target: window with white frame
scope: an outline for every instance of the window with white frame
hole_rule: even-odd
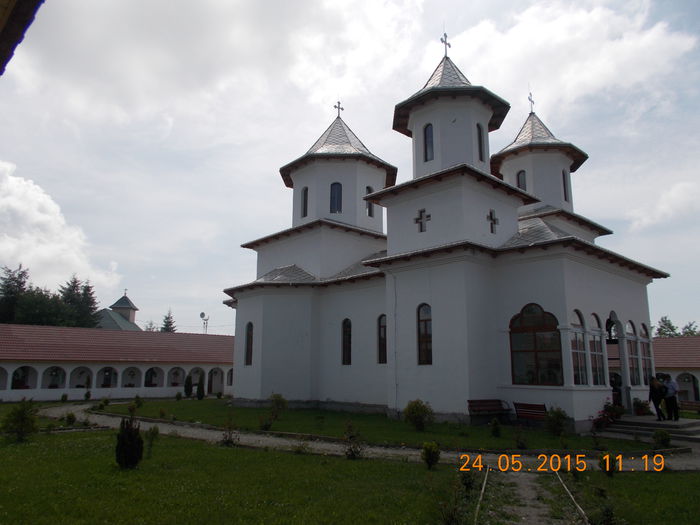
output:
[[[574,384],[579,385],[584,385],[588,384],[586,361],[586,352],[584,334],[583,318],[578,310],[574,310],[574,314],[572,323],[571,340],[571,345],[574,380]]]
[[[591,359],[591,372],[593,385],[606,385],[605,376],[604,357],[602,341],[602,336],[601,323],[599,317],[595,314],[591,314],[591,323],[589,337],[589,347]]]

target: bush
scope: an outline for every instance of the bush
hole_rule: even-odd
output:
[[[346,427],[344,435],[345,447],[345,454],[346,458],[352,460],[361,458],[364,450],[364,444],[358,431],[354,427],[351,421],[346,421]]]
[[[271,417],[272,420],[277,420],[279,417],[282,411],[286,409],[288,405],[287,400],[280,394],[273,394],[269,398],[270,403]]]
[[[46,433],[50,434],[51,433],[55,430],[56,426],[55,423],[51,422],[50,422],[46,425],[45,429]]]
[[[228,414],[226,422],[224,426],[224,430],[220,444],[223,446],[232,447],[238,445],[240,439],[238,431],[236,426],[234,423],[232,414]]]
[[[159,411],[159,415],[160,419],[165,419],[167,416],[166,412],[164,408],[160,408]]]
[[[605,505],[599,510],[593,514],[589,517],[589,521],[591,525],[625,525],[627,524],[626,520],[615,516],[613,507],[609,505]]]
[[[92,391],[88,390],[84,393],[84,400],[87,401],[91,399],[91,392]]]
[[[117,443],[115,452],[118,465],[123,469],[135,468],[141,460],[143,456],[143,440],[140,434],[139,428],[139,424],[134,422],[133,417],[128,419],[124,418],[121,420],[119,432],[117,436]]]
[[[223,393],[219,391],[219,392],[216,393],[217,400],[218,399],[222,399],[223,395]]]
[[[670,445],[671,439],[670,435],[666,430],[658,429],[653,432],[652,436],[654,447],[655,449],[659,449],[668,448]]]
[[[131,402],[127,407],[127,409],[131,417],[133,418],[135,414],[137,408],[135,403]]]
[[[135,395],[133,403],[137,409],[141,408],[143,405],[143,400],[139,395]]]
[[[564,432],[568,418],[567,412],[560,408],[557,407],[548,409],[545,419],[545,427],[548,432],[554,436],[559,436]]]
[[[609,477],[613,477],[614,474],[618,467],[618,463],[615,459],[614,454],[607,454],[599,456],[599,466],[602,471]]]
[[[189,398],[192,396],[193,388],[192,378],[191,375],[188,375],[185,380],[184,386],[184,390],[185,396]]]
[[[183,397],[181,392],[177,392],[175,396],[176,401],[178,401],[182,400],[182,396]]]
[[[37,410],[34,406],[33,401],[23,398],[18,404],[11,409],[5,416],[0,427],[0,431],[13,437],[16,442],[23,442],[32,434],[37,432],[38,428],[36,420],[36,414]]]
[[[434,414],[432,409],[429,404],[418,399],[409,402],[404,409],[404,419],[413,426],[418,431],[424,431],[426,426],[434,421]]]
[[[68,395],[65,393],[61,395],[60,401],[63,403],[67,402],[68,398]]]
[[[501,435],[501,429],[499,420],[497,418],[493,418],[489,424],[490,428],[491,435],[494,437],[500,437]]]
[[[272,424],[272,420],[268,417],[260,416],[259,419],[259,426],[260,430],[265,431],[269,431],[271,428]]]
[[[472,471],[459,471],[459,479],[465,493],[465,497],[468,497],[469,493],[477,486],[477,480],[475,471],[471,470]]]
[[[157,425],[153,425],[145,432],[146,440],[146,458],[150,459],[151,458],[154,441],[156,441],[159,435],[159,428]]]
[[[110,404],[110,400],[108,398],[104,397],[103,399],[102,397],[101,403],[104,407],[108,406]]]
[[[439,461],[440,455],[440,451],[437,443],[433,442],[424,442],[422,446],[421,454],[421,458],[426,464],[429,470],[434,466]]]
[[[204,373],[201,373],[199,379],[199,383],[198,381],[196,392],[196,396],[198,400],[202,400],[205,396],[205,382]]]
[[[67,426],[73,426],[76,422],[77,418],[73,412],[67,412],[65,416],[65,421]]]

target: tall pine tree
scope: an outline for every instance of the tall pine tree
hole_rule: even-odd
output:
[[[176,328],[171,309],[169,309],[167,314],[164,317],[162,325],[160,331],[163,332],[176,332]]]
[[[15,271],[6,266],[2,268],[3,275],[0,279],[0,323],[11,323],[15,322],[17,304],[21,295],[25,293],[29,287],[28,278],[29,280],[29,270],[23,269],[21,263]]]

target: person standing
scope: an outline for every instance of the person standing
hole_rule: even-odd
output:
[[[668,376],[668,380],[665,381],[665,385],[667,389],[665,396],[665,400],[668,420],[679,421],[679,415],[677,399],[677,393],[679,388],[677,382],[670,376]]]
[[[649,401],[653,403],[657,416],[657,421],[662,421],[666,419],[662,410],[660,406],[661,402],[664,398],[666,392],[666,388],[657,378],[652,376],[650,379]]]

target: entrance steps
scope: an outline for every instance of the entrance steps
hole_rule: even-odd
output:
[[[696,442],[700,443],[700,419],[681,419],[678,421],[657,421],[654,416],[630,416],[626,415],[606,428],[606,432],[613,432],[618,434],[635,435],[640,437],[650,438],[655,430],[661,429],[667,431],[670,435],[672,440]]]

